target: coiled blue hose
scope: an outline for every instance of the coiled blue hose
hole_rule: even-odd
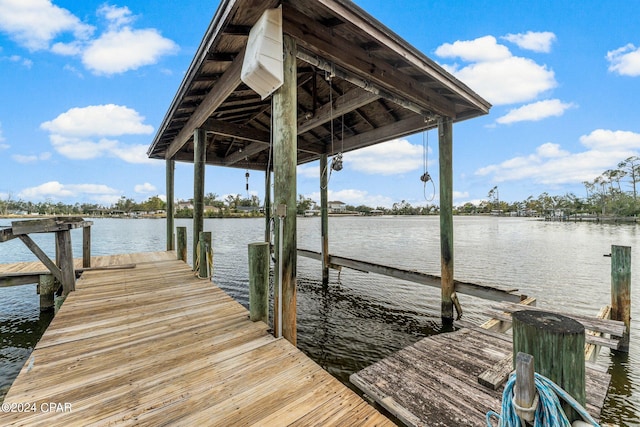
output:
[[[535,372],[535,384],[539,397],[539,403],[535,411],[534,427],[571,427],[571,423],[568,420],[561,406],[560,398],[569,403],[574,410],[582,417],[584,421],[596,427],[600,426],[575,399],[552,381],[541,375]],[[515,374],[511,374],[503,392],[501,409],[502,415],[497,414],[493,411],[489,411],[486,416],[487,426],[492,427],[491,418],[494,417],[499,420],[498,427],[520,427],[522,424],[520,418],[516,413],[515,403],[513,401],[513,390],[516,378]]]

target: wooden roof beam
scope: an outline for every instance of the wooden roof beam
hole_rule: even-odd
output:
[[[269,133],[252,128],[246,125],[236,124],[213,119],[208,119],[199,127],[209,132],[222,136],[229,137],[252,142],[257,142],[268,145],[270,142],[270,135]]]
[[[392,101],[401,105],[403,99],[407,101],[403,107],[408,108],[409,104],[416,104],[425,111],[419,114],[430,112],[453,118],[456,116],[455,108],[452,102],[409,76],[395,69],[394,66],[378,58],[373,57],[359,45],[337,35],[330,29],[312,20],[285,3],[283,7],[283,30],[297,39],[299,46],[343,68],[352,76],[356,76],[364,81],[365,89],[378,91],[382,97],[394,97],[388,95],[396,95]],[[306,60],[313,58],[302,58],[299,53],[298,58]]]
[[[309,130],[328,122],[333,118],[337,117],[357,109],[374,101],[380,98],[379,96],[358,88],[354,88],[345,94],[335,99],[332,106],[330,102],[318,108],[314,116],[306,121],[304,118],[298,121],[298,135],[305,133]]]
[[[243,49],[209,92],[191,116],[191,117],[166,151],[165,158],[170,160],[181,149],[192,136],[194,131],[204,123],[209,117],[241,83],[240,75],[244,56],[244,49]]]
[[[463,83],[448,73],[434,61],[426,57],[415,48],[388,30],[376,20],[370,17],[360,8],[351,1],[339,0],[318,0],[318,2],[344,20],[364,31],[385,47],[389,49],[439,82],[467,101],[471,105],[487,114],[491,105]],[[455,115],[443,115],[455,118]]]
[[[223,161],[225,166],[230,166],[252,156],[261,152],[268,148],[268,141],[266,145],[260,142],[256,142],[258,143],[253,143],[224,157]]]
[[[341,144],[345,152],[354,150],[365,147],[370,145],[388,141],[416,133],[420,131],[437,127],[437,122],[427,122],[424,117],[416,116],[374,129],[370,131],[361,133],[345,139]]]

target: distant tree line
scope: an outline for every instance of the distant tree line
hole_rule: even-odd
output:
[[[564,215],[573,215],[586,214],[612,216],[636,216],[640,214],[640,205],[638,201],[638,193],[640,185],[640,157],[632,156],[619,163],[617,169],[606,170],[592,181],[583,181],[587,197],[579,197],[572,193],[561,195],[551,195],[545,192],[536,197],[532,195],[521,201],[509,202],[499,199],[499,190],[497,186],[489,190],[486,200],[475,203],[470,202],[454,207],[454,214],[515,214],[523,216],[544,215],[561,210]],[[36,203],[15,199],[10,195],[0,200],[0,215],[19,214],[60,215],[88,215],[103,211],[121,212],[128,214],[135,212],[155,212],[165,210],[167,204],[158,196],[153,196],[143,202],[139,203],[130,198],[123,196],[115,203],[109,206],[85,203],[65,204],[49,200]],[[213,217],[226,216],[263,216],[261,200],[255,195],[243,197],[239,194],[229,195],[222,201],[217,194],[207,193],[204,198],[205,216]],[[403,200],[393,204],[391,208],[378,206],[374,208],[366,205],[347,205],[345,211],[365,215],[379,214],[392,215],[427,215],[439,213],[439,206],[431,204],[424,206],[413,206],[408,202]],[[301,215],[309,210],[320,209],[315,201],[300,194],[297,203],[297,213]],[[191,217],[194,211],[185,203],[178,203],[176,210],[176,217]]]
[[[0,215],[6,216],[11,214],[34,215],[94,215],[103,212],[118,212],[130,214],[134,212],[154,212],[161,211],[166,209],[166,203],[158,196],[153,196],[142,202],[137,202],[133,199],[122,196],[117,202],[107,206],[94,203],[85,203],[65,204],[61,202],[54,203],[50,200],[35,203],[30,201],[26,201],[19,199],[15,199],[10,195],[4,199],[0,199]]]

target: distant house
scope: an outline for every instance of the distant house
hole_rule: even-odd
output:
[[[176,207],[178,210],[185,209],[193,209],[194,207],[192,201],[178,201],[177,205],[176,203]]]
[[[347,211],[346,206],[346,204],[340,201],[329,201],[328,204],[328,209],[329,213],[344,213]]]

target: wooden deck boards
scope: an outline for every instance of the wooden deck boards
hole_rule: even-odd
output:
[[[175,260],[175,254],[162,252],[101,258],[99,265],[136,263],[136,269],[85,272],[36,347],[6,396],[4,404],[34,403],[37,411],[25,413],[0,413],[0,425],[175,425],[275,425],[393,425],[390,421],[285,340],[272,338],[263,322],[249,322],[247,310],[208,281],[195,278],[187,264]],[[71,405],[71,411],[43,412],[41,405],[50,402]]]
[[[512,353],[510,338],[476,328],[466,328],[459,331],[427,337],[404,349],[352,375],[350,380],[365,393],[409,426],[486,426],[485,414],[490,410],[499,413],[504,385],[495,391],[478,383],[478,375]],[[598,420],[611,378],[608,374],[587,368],[587,410]]]

